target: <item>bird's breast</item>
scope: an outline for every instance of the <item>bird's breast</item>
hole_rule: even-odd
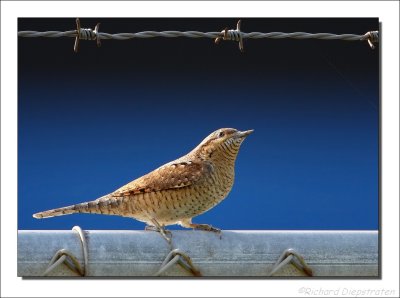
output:
[[[212,208],[226,198],[232,188],[234,180],[234,172],[233,168],[222,168],[214,166],[213,171],[208,175],[196,183],[189,186],[164,190],[137,195],[131,199],[130,213],[138,220],[147,221],[151,218],[155,218],[161,224],[167,225],[179,222],[180,220],[194,217],[203,213]]]

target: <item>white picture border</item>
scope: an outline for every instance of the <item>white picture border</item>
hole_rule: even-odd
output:
[[[343,1],[333,2],[311,1],[299,1],[207,2],[162,1],[158,2],[100,1],[78,2],[33,1],[7,2],[1,1],[1,296],[14,297],[112,297],[153,296],[172,297],[195,296],[233,297],[266,296],[282,297],[311,296],[321,297],[357,295],[361,297],[386,296],[399,296],[398,288],[399,282],[399,3],[395,1],[388,2],[378,1]],[[17,277],[17,102],[17,17],[71,17],[71,31],[74,27],[74,17],[239,17],[378,17],[382,23],[382,107],[382,226],[383,230],[382,257],[382,280],[236,280],[141,280],[133,279],[73,280],[24,279]]]

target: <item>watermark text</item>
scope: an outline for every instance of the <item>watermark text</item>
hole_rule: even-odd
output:
[[[321,296],[319,297],[328,296],[344,296],[363,297],[378,296],[382,297],[387,296],[395,296],[395,290],[391,289],[369,289],[367,288],[361,289],[345,287],[331,288],[331,289],[319,287],[301,287],[297,292],[306,296]]]

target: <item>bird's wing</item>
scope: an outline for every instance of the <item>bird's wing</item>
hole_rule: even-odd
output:
[[[113,194],[115,196],[128,196],[134,194],[152,192],[170,189],[180,188],[189,186],[199,182],[203,179],[207,178],[213,171],[213,167],[210,163],[203,161],[180,161],[178,160],[167,164],[131,182],[116,190]]]

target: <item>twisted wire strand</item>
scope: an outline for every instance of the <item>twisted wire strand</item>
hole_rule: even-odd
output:
[[[254,32],[248,33],[240,32],[241,37],[244,39],[260,39],[264,38],[279,39],[289,38],[294,39],[311,39],[334,40],[361,41],[373,38],[375,42],[378,40],[378,31],[372,31],[362,35],[352,34],[313,33],[299,32],[288,33],[280,32],[268,32],[270,33]],[[125,40],[137,38],[153,38],[157,37],[172,38],[182,37],[191,38],[209,38],[214,39],[219,37],[223,37],[223,33],[219,32],[180,31],[141,31],[143,32],[129,33],[117,33],[113,34],[101,32],[96,33],[100,39],[104,39]],[[46,31],[42,32],[34,31],[18,31],[18,37],[47,37],[51,38],[68,37],[77,37],[77,30],[72,30],[70,31]],[[233,39],[237,39],[236,35]]]
[[[219,44],[223,40],[229,40],[238,42],[240,51],[244,52],[243,39],[259,39],[264,38],[281,39],[285,38],[300,39],[314,39],[337,40],[358,41],[367,40],[371,48],[374,49],[379,40],[379,31],[372,31],[368,32],[363,35],[349,34],[316,33],[296,32],[291,33],[275,32],[264,33],[258,32],[245,33],[241,31],[241,20],[238,21],[236,29],[230,29],[226,28],[220,32],[178,31],[145,31],[133,33],[120,33],[112,34],[99,32],[100,23],[97,23],[95,29],[81,27],[79,17],[76,20],[76,30],[63,32],[57,31],[48,31],[44,32],[32,31],[18,31],[18,37],[45,37],[56,38],[65,36],[68,37],[75,37],[74,51],[78,53],[79,45],[79,40],[96,40],[99,48],[101,45],[101,39],[107,39],[124,40],[138,38],[152,38],[156,37],[173,38],[181,37],[192,38],[211,38],[215,40],[215,44]]]

